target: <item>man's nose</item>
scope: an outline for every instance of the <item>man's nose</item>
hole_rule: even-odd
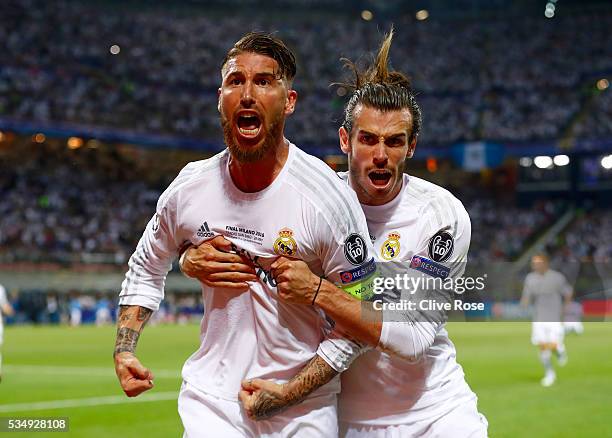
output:
[[[378,144],[374,146],[374,152],[373,161],[376,165],[381,167],[387,165],[388,157],[385,145],[383,140],[381,139]]]
[[[247,108],[251,107],[255,102],[253,94],[253,84],[249,81],[244,84],[242,88],[241,97],[240,102],[242,107]]]

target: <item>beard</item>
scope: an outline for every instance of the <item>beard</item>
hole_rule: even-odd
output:
[[[283,124],[283,114],[276,114],[273,119],[266,127],[266,133],[262,143],[260,145],[246,148],[240,145],[239,142],[235,141],[232,128],[233,124],[230,120],[222,116],[221,121],[224,137],[224,141],[233,157],[238,161],[244,163],[251,163],[260,160],[270,151],[276,146],[277,139],[282,136]]]

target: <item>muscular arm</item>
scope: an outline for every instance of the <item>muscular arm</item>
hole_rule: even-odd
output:
[[[365,343],[401,357],[410,358],[418,357],[432,344],[442,319],[430,311],[431,315],[421,315],[422,320],[415,314],[406,314],[401,322],[383,322],[383,314],[381,310],[374,310],[372,303],[359,300],[327,280],[323,280],[319,288],[320,278],[312,273],[304,262],[278,259],[272,266],[276,275],[277,289],[280,299],[296,304],[317,305],[334,321],[339,332],[348,334],[354,340]],[[338,371],[342,371],[350,364],[344,359],[348,356],[354,357],[353,352],[342,351],[333,339],[326,339],[320,345],[318,353]]]
[[[117,332],[115,347],[113,355],[115,357],[119,354],[124,352],[135,353],[136,348],[139,337],[142,330],[152,314],[152,310],[139,306],[127,306],[121,305],[118,317]]]
[[[153,373],[143,366],[135,355],[136,346],[141,332],[153,311],[144,307],[132,305],[128,306],[122,305],[119,312],[117,327],[117,333],[114,351],[113,355],[115,364],[115,370],[123,390],[129,397],[133,397],[153,387]]]
[[[291,260],[281,257],[271,265],[277,284],[277,289],[280,299],[294,304],[317,305],[333,320],[338,328],[345,333],[349,333],[352,338],[373,346],[378,344],[382,328],[382,313],[373,309],[371,303],[362,301],[354,297],[328,280],[323,279],[312,273],[305,262],[297,260]]]
[[[268,418],[283,411],[288,408],[303,401],[311,392],[330,381],[338,372],[331,367],[319,356],[315,356],[302,370],[287,383],[280,385],[264,380],[256,379],[243,382],[243,390],[239,395],[250,418],[257,420]]]
[[[382,312],[373,309],[372,304],[369,302],[359,300],[327,280],[323,280],[315,301],[315,304],[319,306],[336,324],[343,332],[350,333],[351,337],[359,341],[364,342],[374,347],[378,345],[382,329]]]

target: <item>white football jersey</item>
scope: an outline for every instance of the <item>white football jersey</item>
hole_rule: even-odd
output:
[[[347,423],[382,426],[405,424],[436,417],[466,400],[472,400],[475,396],[465,381],[463,370],[456,360],[456,351],[442,322],[438,328],[433,345],[420,357],[413,362],[378,350],[371,350],[356,359],[346,372],[342,373],[342,391],[339,397],[340,420]],[[417,265],[422,273],[433,267],[434,274],[446,270],[446,275],[453,277],[461,276],[465,268],[471,233],[470,219],[461,202],[445,189],[417,177],[404,175],[402,190],[395,199],[384,205],[378,206],[362,205],[374,244],[376,259],[381,262],[399,262],[408,270]],[[416,259],[421,264],[413,264]]]
[[[358,355],[361,346],[344,338],[331,328],[321,311],[313,306],[287,304],[277,300],[275,283],[269,269],[272,262],[280,255],[298,258],[305,261],[313,272],[339,284],[342,273],[363,265],[372,259],[371,244],[367,234],[367,225],[355,194],[325,163],[307,154],[291,144],[287,160],[281,171],[270,186],[259,192],[245,194],[235,186],[228,169],[230,154],[226,150],[209,159],[188,164],[159,199],[157,209],[129,262],[129,270],[123,283],[119,303],[157,309],[163,297],[165,276],[180,247],[189,242],[197,245],[220,234],[233,243],[235,251],[246,255],[256,265],[259,280],[251,282],[249,291],[239,292],[202,286],[204,314],[201,324],[201,346],[184,364],[183,379],[201,391],[228,400],[236,400],[242,379],[257,378],[285,381],[297,374],[316,353],[320,343],[325,340],[328,356],[338,360],[352,360],[342,352],[351,351]],[[337,380],[321,388],[316,394],[336,392],[340,389]],[[329,364],[342,369],[343,364]]]

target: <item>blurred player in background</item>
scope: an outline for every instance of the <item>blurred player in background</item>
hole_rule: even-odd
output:
[[[74,327],[80,326],[82,318],[82,307],[81,298],[78,293],[73,291],[70,295],[69,303],[70,315],[70,325]]]
[[[107,325],[112,320],[111,315],[111,305],[110,301],[105,294],[98,294],[97,299],[95,305],[95,322],[97,326]]]
[[[486,437],[487,421],[477,410],[477,398],[466,383],[461,366],[455,360],[456,352],[443,323],[430,315],[405,312],[401,322],[375,322],[362,316],[362,302],[326,280],[318,287],[319,278],[309,271],[305,263],[281,258],[273,266],[281,298],[295,303],[319,306],[349,333],[358,339],[380,348],[361,355],[342,375],[342,391],[339,398],[339,416],[342,437]],[[381,47],[375,64],[363,74],[350,64],[356,74],[352,95],[345,109],[345,120],[339,131],[341,148],[349,156],[349,173],[340,175],[356,192],[366,216],[379,262],[397,262],[406,269],[417,260],[455,277],[463,275],[471,234],[470,219],[461,202],[445,189],[418,178],[404,174],[405,160],[413,156],[421,123],[421,114],[407,78],[401,73],[388,70],[388,55],[393,35],[391,31]],[[253,418],[265,418],[299,401],[319,384],[302,380],[299,376],[287,384],[281,385],[256,379],[244,382],[241,398],[246,410]],[[344,274],[352,277],[371,274],[354,270]],[[318,372],[336,374],[332,367],[324,367]]]
[[[545,370],[545,374],[541,381],[542,386],[549,387],[556,381],[556,374],[552,364],[552,353],[556,354],[559,366],[564,366],[568,359],[564,343],[564,330],[562,321],[565,307],[571,302],[572,294],[572,288],[562,273],[549,269],[549,260],[546,254],[537,254],[532,257],[531,263],[532,271],[526,276],[520,305],[526,307],[533,303],[532,344],[539,347],[540,358]]]
[[[340,283],[340,272],[360,268],[372,259],[366,222],[355,195],[323,162],[301,151],[284,137],[284,121],[294,110],[298,94],[291,88],[296,70],[295,57],[282,41],[268,34],[250,32],[235,44],[222,63],[218,105],[227,149],[209,159],[188,164],[159,199],[156,213],[149,223],[131,259],[120,296],[120,310],[115,355],[116,371],[125,393],[133,397],[152,387],[153,375],[134,356],[137,340],[144,325],[163,298],[164,280],[172,261],[182,248],[191,244],[197,245],[216,236],[225,236],[231,243],[225,247],[224,262],[234,264],[248,260],[255,266],[233,274],[248,283],[247,287],[224,283],[224,274],[210,276],[222,285],[203,284],[204,317],[201,326],[201,346],[187,361],[182,372],[184,381],[179,397],[179,412],[188,437],[294,436],[318,438],[337,435],[336,395],[339,390],[339,379],[313,394],[305,402],[266,422],[257,423],[245,417],[237,400],[241,381],[249,376],[285,380],[297,374],[310,360],[312,366],[302,378],[320,383],[319,368],[325,366],[343,367],[362,348],[331,328],[321,311],[314,308],[283,303],[276,298],[276,285],[269,267],[279,255],[301,257],[316,272]],[[184,252],[183,260],[187,265],[206,255],[196,249]]]
[[[8,300],[5,288],[0,284],[0,383],[2,379],[2,357],[3,335],[4,331],[3,320],[3,315],[11,316],[14,315],[14,311]]]

